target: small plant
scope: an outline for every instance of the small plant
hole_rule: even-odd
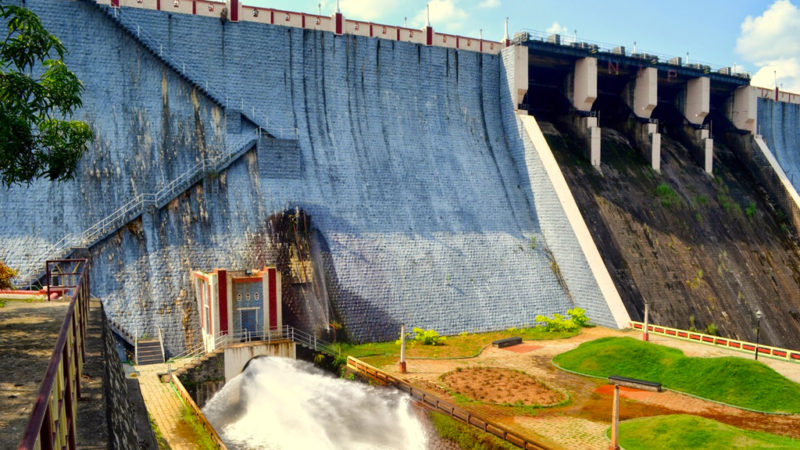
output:
[[[17,276],[17,272],[9,267],[2,261],[0,261],[0,289],[10,289],[13,287],[11,283],[11,279]]]
[[[581,308],[576,307],[567,311],[567,314],[569,314],[572,321],[579,327],[590,327],[589,320],[590,320],[585,314],[585,310]]]
[[[430,330],[425,330],[421,328],[415,327],[413,331],[415,335],[414,341],[423,345],[430,345],[434,346],[439,345],[443,345],[446,340],[445,336],[440,336],[439,333],[432,329]]]
[[[695,317],[694,315],[690,315],[689,318],[689,322],[690,326],[688,328],[689,331],[693,331],[696,332],[697,330],[695,323]]]
[[[710,323],[706,328],[706,334],[712,335],[716,336],[718,332],[718,328],[717,327],[714,323]]]
[[[536,247],[536,240],[535,236],[531,236],[530,241],[530,247],[531,249],[535,249]]]
[[[577,330],[580,326],[575,323],[572,319],[569,319],[560,314],[555,313],[552,318],[542,315],[536,315],[536,321],[545,323],[545,328],[548,332],[569,331]]]
[[[748,206],[745,210],[745,215],[749,218],[753,217],[756,211],[756,207],[755,202],[751,201]]]
[[[666,207],[670,207],[674,205],[679,205],[680,200],[677,194],[667,183],[662,183],[657,186],[656,191],[656,196],[660,199],[662,206]]]

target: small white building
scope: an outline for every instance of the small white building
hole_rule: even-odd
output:
[[[200,319],[204,345],[206,352],[213,351],[225,335],[235,342],[260,340],[280,336],[282,328],[281,287],[281,273],[274,267],[266,267],[261,270],[231,271],[216,268],[212,272],[192,271],[192,278]]]

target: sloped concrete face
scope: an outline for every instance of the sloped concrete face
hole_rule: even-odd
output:
[[[534,196],[524,190],[542,182],[519,168],[520,139],[510,142],[502,121],[514,121],[512,96],[497,56],[327,33],[122,8],[123,17],[157,42],[195,77],[194,81],[283,140],[249,152],[220,174],[211,174],[162,208],[149,211],[91,249],[93,293],[102,299],[110,317],[133,334],[151,336],[163,329],[169,354],[200,343],[189,275],[191,269],[259,267],[265,263],[266,221],[271,213],[298,207],[309,213],[320,232],[326,278],[332,302],[351,337],[358,341],[395,339],[400,323],[435,329],[444,335],[533,324],[537,314],[563,313],[576,305],[554,272],[547,250],[575,238],[560,237],[557,244],[541,231],[539,204],[548,212],[559,204],[551,189]],[[78,233],[139,193],[149,191],[181,174],[213,149],[254,127],[248,119],[229,127],[225,111],[157,59],[109,17],[87,2],[26,1],[71,51],[67,63],[88,86],[78,118],[90,121],[97,138],[82,162],[77,181],[64,184],[36,183],[0,193],[0,202],[13,218],[0,225],[0,247],[11,264],[24,262],[29,246],[47,247],[66,233]],[[586,308],[597,324],[617,325],[607,307]],[[27,212],[30,199],[37,202],[37,215]],[[63,22],[69,16],[79,27]]]
[[[796,190],[800,190],[800,105],[783,102],[777,102],[771,99],[757,98],[758,114],[757,118],[758,128],[758,134],[762,135],[765,143],[772,152],[788,178]]]

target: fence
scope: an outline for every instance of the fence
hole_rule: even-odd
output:
[[[757,352],[761,355],[773,358],[800,363],[800,351],[764,345],[695,332],[656,325],[648,325],[648,332],[665,336],[717,346],[754,354]],[[632,328],[642,330],[645,325],[641,322],[634,322],[630,322]]]
[[[433,410],[447,415],[459,421],[476,427],[524,449],[543,449],[548,448],[541,444],[469,411],[456,406],[426,391],[413,386],[407,382],[392,376],[353,357],[347,357],[347,368],[368,377],[393,386],[407,393],[427,407]]]
[[[80,382],[85,354],[85,341],[89,304],[89,272],[86,259],[46,261],[46,268],[48,275],[48,289],[55,287],[67,288],[71,300],[50,361],[43,380],[27,426],[18,449],[29,449],[76,448],[76,424],[77,402],[80,397]],[[51,281],[65,279],[75,283],[63,285],[59,284],[50,285]]]

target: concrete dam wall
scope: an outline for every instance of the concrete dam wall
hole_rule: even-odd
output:
[[[772,152],[795,189],[800,191],[800,104],[784,102],[777,102],[770,99],[758,98],[758,125],[759,131],[768,147]]]
[[[142,192],[154,192],[207,157],[242,139],[259,125],[282,141],[262,137],[253,149],[217,173],[213,170],[165,204],[144,209],[140,216],[92,247],[92,291],[103,300],[107,314],[130,334],[152,336],[163,329],[171,353],[197,343],[197,318],[189,276],[190,269],[247,268],[268,264],[262,253],[270,214],[298,207],[311,215],[322,241],[325,276],[333,305],[352,338],[359,341],[395,338],[401,322],[450,334],[533,324],[537,314],[563,313],[574,306],[583,307],[597,324],[617,326],[583,259],[573,253],[576,241],[553,190],[539,175],[542,171],[523,137],[505,135],[515,130],[513,112],[500,106],[505,78],[499,56],[321,32],[123,8],[115,19],[91,2],[26,1],[70,51],[67,64],[85,84],[84,105],[77,117],[92,125],[96,140],[82,160],[75,181],[59,184],[40,182],[0,192],[0,203],[9,214],[0,227],[0,258],[18,266],[68,233],[79,233]],[[163,54],[181,63],[166,67]]]

